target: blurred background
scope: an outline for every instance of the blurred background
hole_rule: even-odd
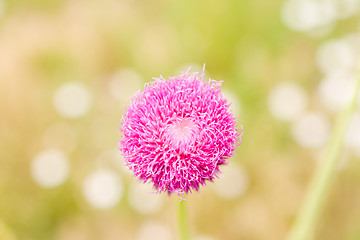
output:
[[[360,54],[360,0],[227,0],[223,1],[205,0],[194,1],[68,0],[0,0],[0,239],[49,240],[108,240],[123,239],[178,240],[175,214],[178,197],[152,194],[151,186],[138,183],[127,170],[117,146],[120,135],[118,130],[120,119],[131,96],[147,82],[161,74],[166,78],[179,74],[191,66],[191,71],[202,71],[202,65],[206,63],[206,76],[216,80],[223,80],[223,89],[237,118],[238,124],[244,127],[243,142],[227,165],[221,168],[223,173],[219,179],[187,197],[193,240],[278,240],[284,238],[300,205],[313,170],[320,162],[336,116],[349,100],[355,79],[360,76],[355,70]],[[336,177],[316,234],[316,239],[336,240],[340,239],[353,240],[360,238],[360,110],[353,117]]]

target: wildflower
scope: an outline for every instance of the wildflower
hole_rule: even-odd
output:
[[[123,154],[127,165],[138,179],[144,182],[151,181],[158,192],[164,191],[170,193],[182,194],[196,190],[208,180],[212,181],[219,173],[219,165],[225,164],[227,159],[232,156],[234,150],[241,141],[242,132],[238,132],[233,114],[229,108],[229,104],[220,90],[221,83],[214,80],[203,81],[203,74],[192,73],[188,71],[183,74],[166,80],[162,76],[154,81],[146,84],[143,92],[138,91],[132,99],[126,113],[121,120],[120,130],[123,134],[119,147]]]

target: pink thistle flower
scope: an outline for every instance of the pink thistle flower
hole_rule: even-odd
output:
[[[226,159],[232,156],[233,152],[241,141],[242,130],[239,134],[236,124],[235,118],[229,108],[229,104],[220,90],[221,83],[214,80],[203,82],[203,74],[199,76],[195,73],[189,74],[189,70],[184,74],[165,80],[162,76],[154,81],[146,84],[143,92],[138,91],[132,99],[126,113],[122,118],[120,130],[123,134],[119,147],[123,154],[127,165],[137,178],[144,182],[151,181],[158,192],[166,191],[170,194],[174,193],[181,194],[190,192],[194,190],[199,190],[200,185],[204,185],[206,180],[212,181],[220,172],[219,165],[226,163]]]

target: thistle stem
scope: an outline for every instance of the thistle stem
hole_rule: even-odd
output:
[[[184,200],[180,200],[182,201],[178,202],[178,206],[177,217],[179,230],[180,238],[182,240],[188,240],[190,239],[189,234],[188,218],[186,201]]]
[[[334,130],[324,158],[315,171],[313,178],[308,189],[308,191],[305,197],[303,205],[293,226],[286,240],[308,240],[313,239],[314,231],[319,218],[332,180],[335,174],[344,139],[351,117],[355,111],[357,102],[360,85],[360,78],[358,78],[356,86],[352,100],[348,107],[340,114],[336,122]]]

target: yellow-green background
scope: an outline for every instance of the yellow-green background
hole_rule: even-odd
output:
[[[229,161],[237,162],[246,169],[249,179],[248,189],[241,197],[231,200],[221,199],[207,186],[187,197],[192,235],[207,234],[217,239],[276,240],[284,238],[300,205],[306,187],[315,166],[314,153],[297,145],[290,134],[290,124],[279,121],[269,113],[267,100],[270,90],[281,81],[294,81],[304,88],[311,99],[322,75],[315,65],[315,52],[320,44],[330,38],[334,38],[358,30],[359,16],[338,21],[331,33],[319,38],[289,30],[282,22],[280,12],[283,2],[279,0],[234,0],[218,1],[210,0],[188,1],[160,0],[156,1],[104,0],[4,0],[4,11],[0,20],[0,239],[54,240],[88,240],[136,239],[138,229],[146,221],[153,219],[167,223],[174,238],[178,239],[175,219],[177,196],[166,197],[160,211],[146,215],[138,213],[131,208],[127,200],[127,187],[136,179],[123,175],[124,195],[116,207],[106,210],[96,209],[87,203],[82,194],[82,183],[87,174],[100,166],[110,168],[122,175],[121,171],[109,161],[98,162],[96,158],[102,151],[116,147],[120,135],[118,128],[124,104],[109,97],[108,84],[110,77],[121,67],[136,69],[146,82],[161,74],[165,77],[174,75],[179,67],[187,64],[206,65],[207,75],[214,79],[224,81],[223,87],[236,95],[241,103],[241,110],[237,120],[244,128],[243,142]],[[333,240],[345,239],[354,240],[360,238],[360,160],[350,153],[347,165],[338,172],[317,231],[316,239]],[[63,123],[71,126],[77,136],[76,146],[68,155],[71,166],[70,175],[65,183],[53,189],[42,188],[33,181],[30,172],[31,161],[37,153],[61,140],[53,140],[48,144],[42,139],[46,129],[57,123]],[[88,86],[93,95],[91,112],[78,119],[65,119],[56,112],[53,105],[53,94],[63,82],[78,81]],[[309,105],[319,106],[316,98]]]

